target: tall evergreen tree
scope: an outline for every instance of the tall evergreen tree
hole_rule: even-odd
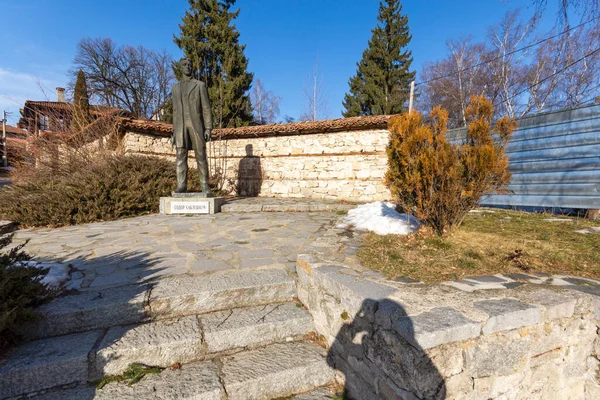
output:
[[[410,70],[412,59],[411,52],[406,48],[411,39],[408,27],[408,17],[401,14],[402,6],[400,0],[381,0],[379,9],[378,18],[379,23],[372,31],[372,37],[359,63],[356,75],[349,80],[350,91],[345,96],[343,103],[346,111],[342,114],[346,117],[369,115],[388,115],[402,112],[410,94],[410,83],[415,77],[415,72]]]
[[[253,75],[247,71],[248,60],[244,54],[245,46],[239,43],[239,33],[233,22],[238,17],[240,10],[230,11],[236,0],[188,0],[190,7],[186,12],[180,25],[180,36],[173,37],[176,44],[193,63],[196,77],[207,84],[210,99],[213,112],[215,127],[235,127],[249,125],[253,119],[251,106],[248,92],[251,86]]]
[[[89,123],[91,119],[90,114],[89,97],[88,95],[85,75],[81,69],[80,69],[78,73],[74,90],[73,113],[73,127],[77,133],[78,132],[82,131]]]

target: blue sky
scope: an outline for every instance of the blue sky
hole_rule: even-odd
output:
[[[119,44],[141,45],[158,50],[166,49],[176,59],[182,55],[172,39],[188,5],[187,0],[105,0],[101,2],[74,0],[0,0],[0,40],[2,51],[0,55],[0,108],[13,113],[8,123],[16,123],[19,108],[26,99],[55,100],[54,87],[66,85],[77,42],[83,37],[110,37]],[[375,26],[379,0],[238,0],[235,6],[242,9],[236,23],[249,60],[249,68],[267,89],[282,97],[281,114],[299,118],[305,103],[303,92],[304,83],[317,59],[327,95],[331,119],[341,116],[343,98],[348,88],[348,80],[353,74]],[[525,15],[532,14],[529,0],[407,0],[403,4],[403,12],[409,16],[409,25],[413,38],[410,44],[416,71],[420,72],[422,65],[446,56],[446,40],[471,35],[477,40],[483,39],[489,26],[498,22],[506,11],[521,7]],[[549,28],[556,17],[552,9],[545,16],[545,26]]]

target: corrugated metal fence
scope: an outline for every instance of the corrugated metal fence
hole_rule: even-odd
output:
[[[507,189],[512,191],[512,195],[492,195],[481,200],[481,205],[584,209],[600,209],[600,104],[572,109],[542,114],[518,120],[519,125],[506,149],[510,162],[509,168],[512,173],[512,180]],[[456,129],[448,132],[447,138],[455,143],[465,136],[465,129]]]

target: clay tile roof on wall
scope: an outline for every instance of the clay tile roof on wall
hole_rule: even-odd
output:
[[[238,128],[216,129],[213,130],[213,138],[230,139],[248,137],[280,136],[316,133],[322,133],[372,129],[385,129],[392,115],[382,115],[380,116],[371,116],[344,118],[329,120],[300,122],[285,124],[276,124],[252,126]],[[121,130],[130,130],[157,134],[165,136],[170,136],[173,131],[173,126],[164,122],[128,119],[122,119],[121,126]]]

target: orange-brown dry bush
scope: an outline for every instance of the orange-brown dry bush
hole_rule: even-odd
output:
[[[415,111],[391,119],[389,128],[391,133],[390,143],[387,150],[388,158],[388,170],[386,174],[386,181],[396,202],[404,211],[412,214],[429,225],[439,235],[443,235],[460,224],[469,210],[473,208],[484,194],[499,190],[510,181],[511,174],[508,170],[508,159],[505,153],[505,148],[516,125],[515,121],[505,117],[496,122],[492,129],[493,106],[490,101],[481,96],[473,96],[467,109],[468,127],[466,137],[461,145],[453,145],[446,140],[448,112],[437,106],[431,113],[432,124],[425,124],[421,115]]]

